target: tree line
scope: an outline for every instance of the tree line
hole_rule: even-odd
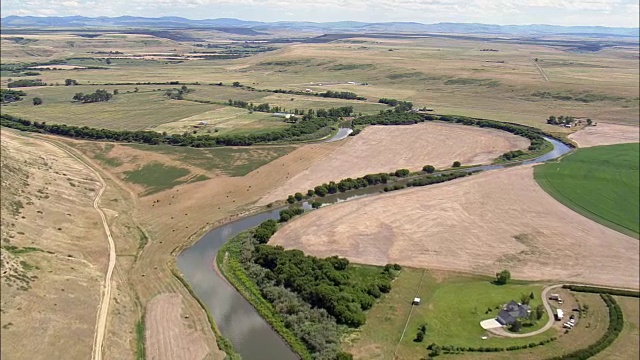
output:
[[[311,119],[293,124],[286,128],[258,134],[212,136],[207,134],[196,136],[188,133],[169,135],[152,131],[140,131],[98,129],[85,126],[81,127],[61,124],[48,124],[44,122],[34,122],[5,114],[0,114],[0,125],[24,131],[45,133],[75,138],[95,140],[107,140],[123,142],[140,143],[153,145],[162,144],[202,148],[206,147],[227,146],[248,146],[261,143],[270,143],[280,141],[295,141],[305,136],[313,134],[336,123],[337,119],[316,117]]]
[[[18,80],[12,81],[7,84],[8,88],[25,87],[26,87],[44,86],[48,84],[44,83],[41,79],[20,79]]]

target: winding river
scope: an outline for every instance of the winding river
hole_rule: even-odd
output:
[[[215,258],[220,247],[231,238],[241,232],[256,226],[268,219],[278,219],[280,208],[244,218],[211,230],[193,245],[178,255],[177,260],[178,267],[197,295],[208,308],[222,334],[232,342],[237,352],[246,360],[280,360],[297,359],[298,357],[243,296],[236,291],[214,268]],[[542,162],[556,158],[567,153],[571,150],[568,146],[554,139],[544,138],[553,144],[554,148],[551,152],[534,159],[523,162],[522,164],[529,164]],[[503,168],[505,165],[486,165],[465,169],[469,172],[479,170],[486,171]],[[344,129],[327,141],[335,141],[343,139],[350,133]],[[337,201],[345,201],[342,197]]]

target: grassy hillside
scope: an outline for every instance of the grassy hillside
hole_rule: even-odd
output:
[[[640,204],[639,177],[639,159],[640,143],[634,143],[579,149],[573,154],[563,159],[558,163],[551,163],[542,165],[535,168],[535,177],[542,188],[559,201],[574,210],[606,226],[634,237],[638,237],[639,231],[639,208]]]

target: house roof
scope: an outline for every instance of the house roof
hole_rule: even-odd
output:
[[[516,318],[509,313],[508,311],[504,310],[503,310],[497,315],[499,316],[495,319],[503,325],[510,325],[516,321]]]

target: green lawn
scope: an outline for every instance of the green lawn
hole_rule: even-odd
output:
[[[504,347],[527,344],[540,341],[556,335],[556,330],[550,330],[540,335],[520,339],[490,338],[486,340],[480,339],[486,333],[480,326],[480,321],[496,317],[499,311],[494,308],[513,299],[519,301],[521,294],[534,293],[535,297],[530,303],[534,309],[540,302],[540,297],[543,286],[521,282],[513,282],[504,286],[493,285],[490,278],[475,276],[455,275],[442,280],[427,270],[423,278],[423,269],[405,268],[393,283],[391,292],[380,300],[367,314],[367,322],[361,329],[346,337],[344,343],[345,349],[354,353],[357,358],[384,359],[392,359],[411,309],[411,300],[416,296],[421,298],[421,304],[413,308],[406,332],[398,348],[397,357],[404,359],[419,358],[426,353],[426,346],[432,343],[469,347]],[[427,324],[427,332],[423,342],[414,342],[418,329],[421,324]],[[525,330],[529,331],[543,326],[549,318],[547,314],[533,327]],[[488,307],[494,309],[485,315]],[[421,279],[422,284],[417,292]]]
[[[558,163],[548,163],[535,167],[535,178],[542,188],[559,201],[579,213],[613,229],[637,238],[639,234],[640,202],[639,160],[640,148],[640,143],[632,143],[579,149],[572,154],[564,158]]]

